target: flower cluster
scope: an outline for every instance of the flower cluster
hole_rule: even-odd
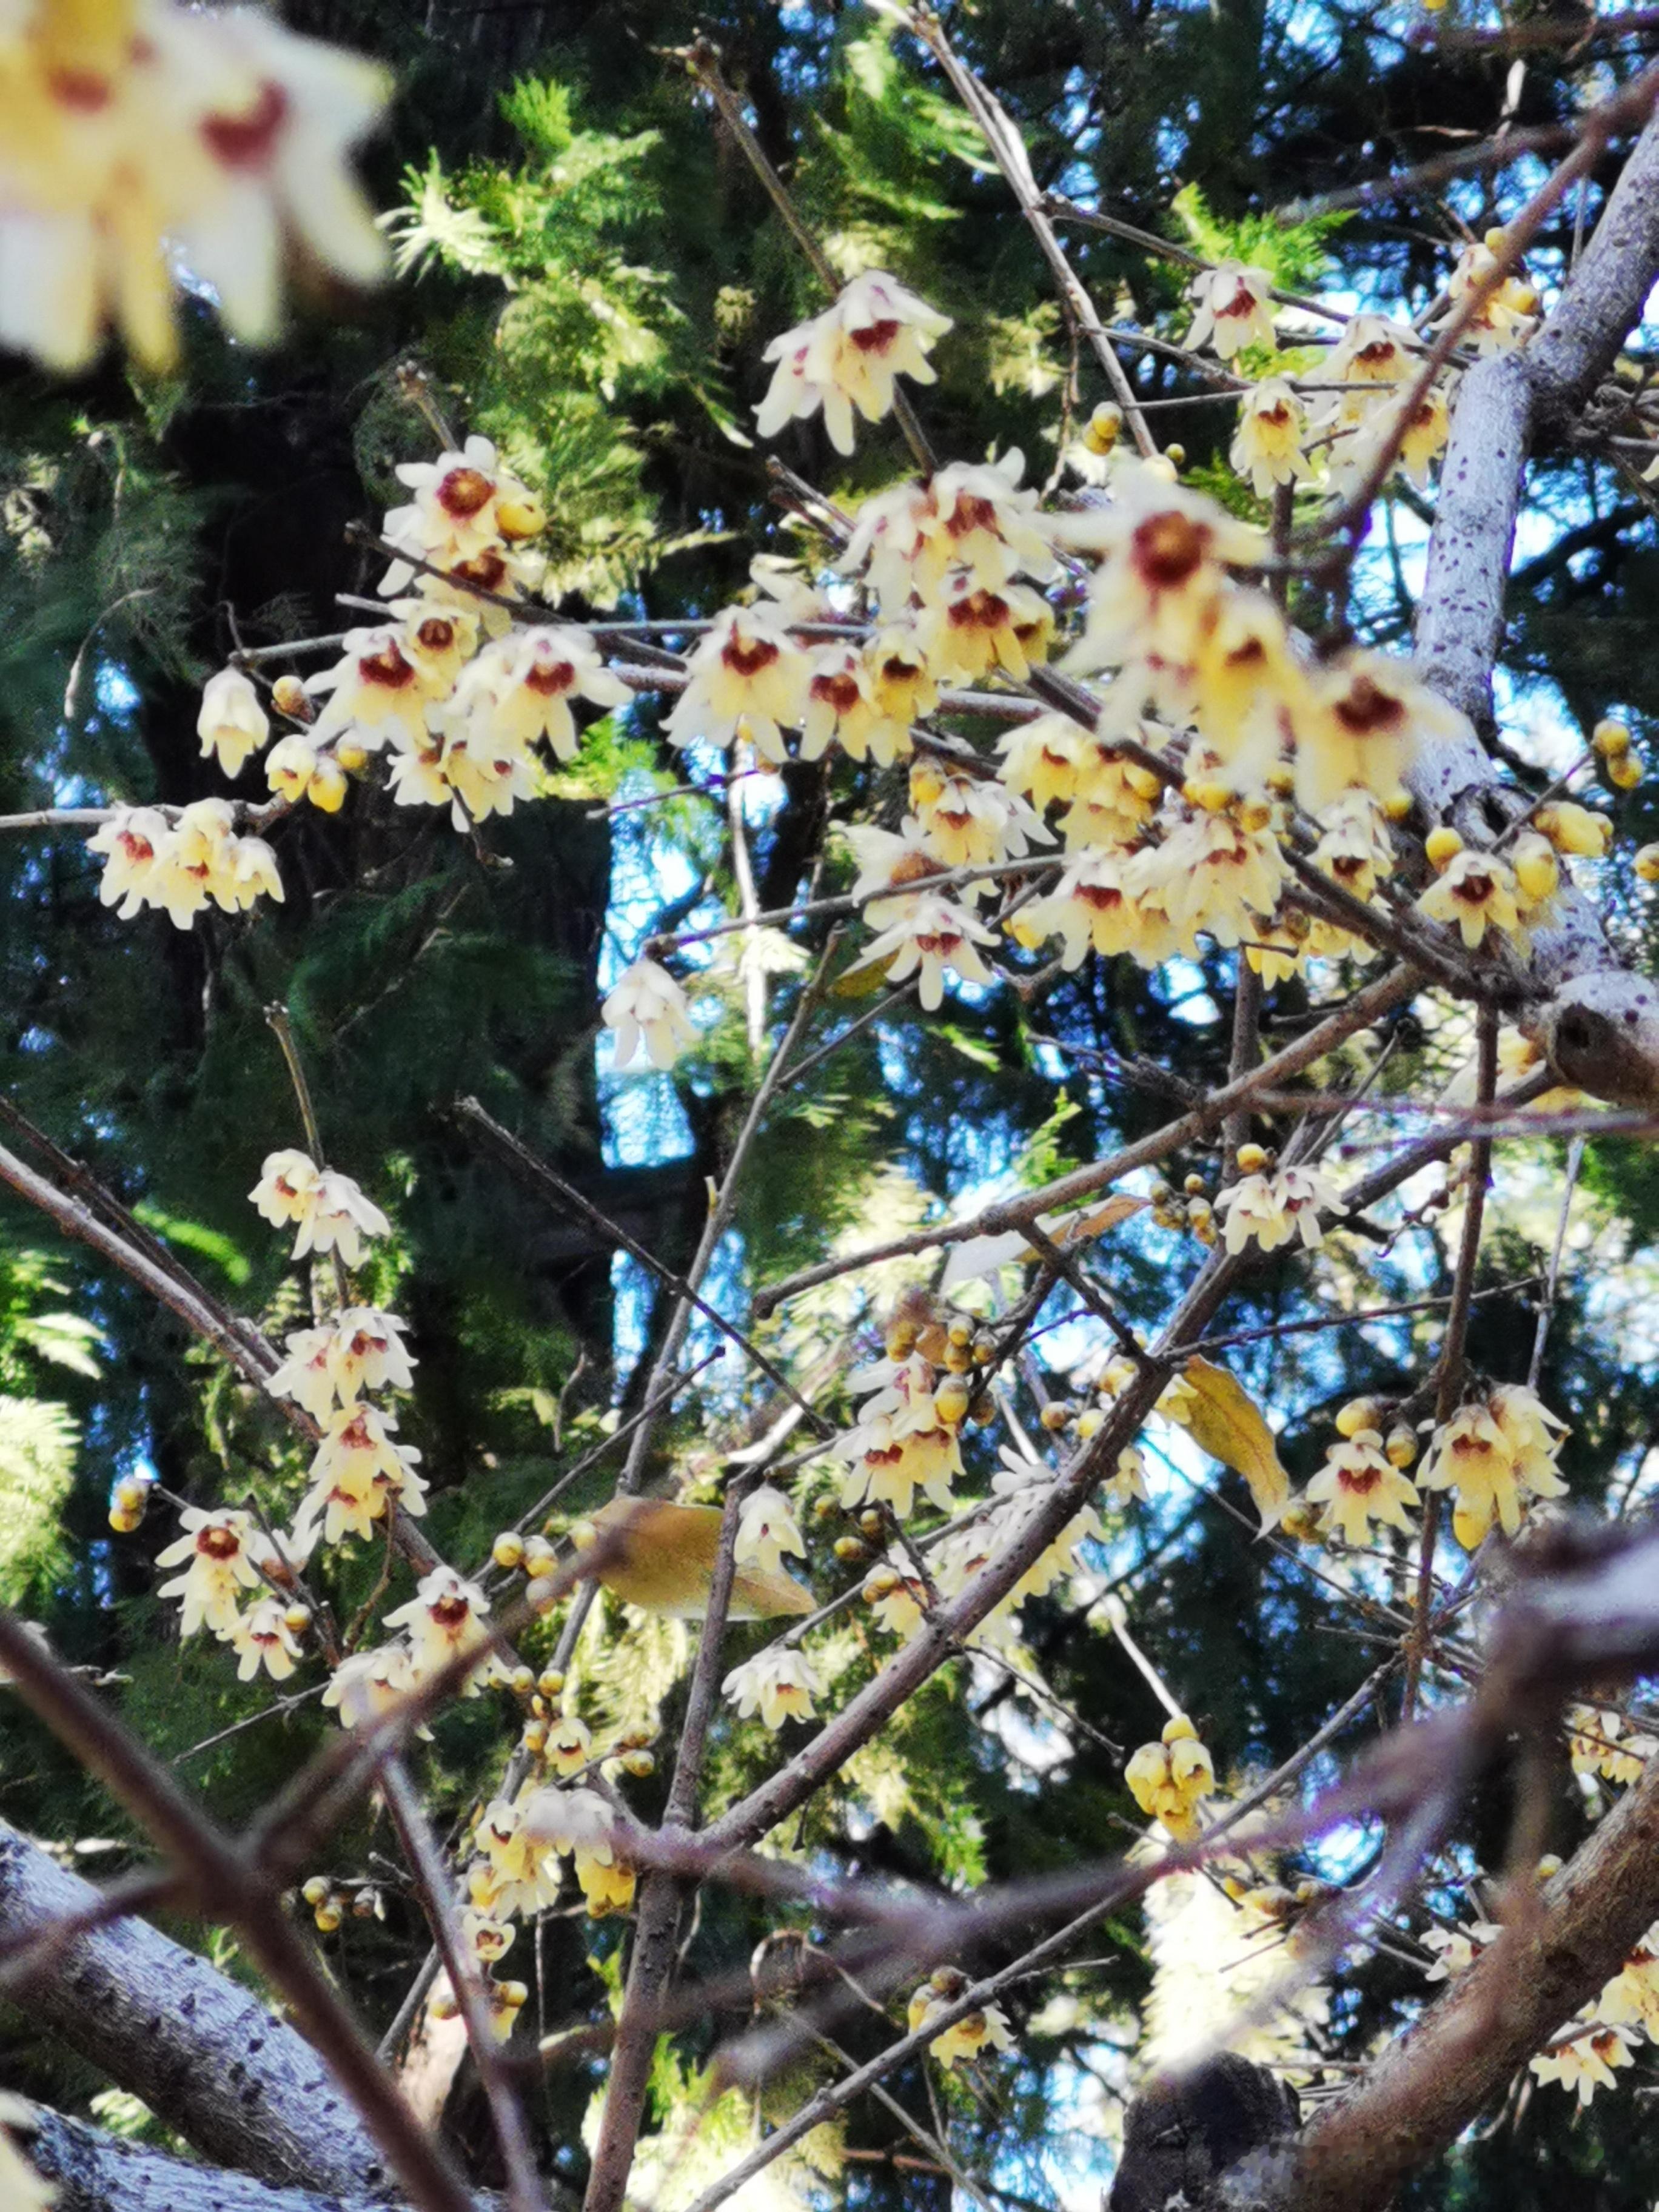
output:
[[[1189,1718],[1178,1714],[1167,1723],[1158,1741],[1140,1746],[1125,1768],[1125,1778],[1138,1804],[1148,1818],[1161,1822],[1171,1837],[1186,1841],[1199,1833],[1198,1808],[1217,1788],[1212,1759]]]
[[[1567,1425],[1547,1410],[1526,1386],[1498,1385],[1482,1397],[1467,1401],[1446,1424],[1436,1430],[1416,1480],[1423,1490],[1455,1492],[1454,1529],[1459,1544],[1472,1551],[1496,1525],[1508,1536],[1517,1534],[1528,1502],[1566,1495],[1555,1461]]]
[[[179,929],[188,929],[210,902],[227,913],[247,909],[263,895],[282,902],[284,895],[272,848],[258,836],[236,834],[234,810],[228,801],[210,797],[177,809],[121,806],[88,839],[88,848],[104,858],[99,895],[103,905],[117,907],[120,920],[130,920],[145,907],[162,909]]]
[[[158,1567],[184,1570],[160,1586],[159,1595],[180,1602],[180,1635],[185,1638],[204,1629],[238,1652],[240,1679],[251,1680],[263,1666],[274,1680],[286,1680],[301,1656],[298,1638],[310,1624],[310,1610],[294,1599],[295,1569],[303,1565],[308,1551],[303,1533],[275,1540],[243,1510],[185,1507],[179,1516],[183,1534],[155,1556]]]
[[[85,368],[112,322],[144,364],[163,368],[176,356],[174,248],[240,337],[262,343],[279,331],[283,259],[292,243],[348,283],[374,283],[385,266],[386,246],[349,179],[345,154],[374,126],[390,86],[378,66],[285,30],[274,18],[249,9],[203,10],[165,0],[98,0],[70,9],[51,0],[21,0],[0,19],[0,344],[31,353],[58,371]]]

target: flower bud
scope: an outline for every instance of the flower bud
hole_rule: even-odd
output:
[[[655,1769],[655,1759],[649,1750],[639,1749],[623,1753],[620,1762],[624,1772],[635,1778],[642,1778],[650,1775]]]
[[[331,1886],[327,1878],[321,1875],[315,1875],[307,1879],[301,1889],[301,1894],[304,1901],[313,1907],[324,1902],[330,1893]]]
[[[1376,1398],[1366,1396],[1347,1401],[1336,1413],[1334,1425],[1339,1434],[1351,1440],[1363,1431],[1376,1430],[1381,1419],[1380,1410]]]
[[[867,1546],[856,1536],[844,1535],[836,1540],[833,1549],[836,1558],[844,1565],[858,1565],[866,1560],[870,1556]]]
[[[1413,1464],[1418,1455],[1417,1437],[1408,1424],[1398,1424],[1389,1431],[1384,1448],[1386,1455],[1394,1467],[1402,1469]]]
[[[1109,403],[1103,403],[1096,406],[1085,429],[1083,441],[1088,450],[1097,455],[1103,456],[1112,452],[1118,441],[1124,420],[1121,408]]]
[[[1606,767],[1608,778],[1616,789],[1627,792],[1638,788],[1643,781],[1645,773],[1644,765],[1640,756],[1632,750],[1610,761]]]
[[[1443,870],[1452,859],[1463,849],[1463,840],[1458,832],[1449,824],[1442,823],[1431,830],[1425,841],[1425,854],[1431,864],[1438,871]]]
[[[495,513],[496,527],[501,538],[510,543],[523,542],[539,535],[546,526],[546,514],[541,502],[532,495],[526,491],[514,495],[497,495]]]
[[[1635,854],[1633,863],[1635,873],[1643,881],[1651,883],[1659,882],[1659,842],[1644,845]]]
[[[1605,760],[1612,761],[1629,752],[1632,742],[1631,733],[1626,725],[1616,719],[1603,719],[1595,726],[1590,740],[1592,749]]]
[[[1272,1164],[1273,1155],[1261,1146],[1253,1143],[1248,1143],[1237,1150],[1236,1163],[1240,1173],[1246,1175],[1254,1175],[1264,1172]]]
[[[313,1916],[316,1927],[320,1933],[331,1934],[340,1928],[343,1917],[343,1908],[339,1900],[331,1898],[317,1906]]]
[[[297,1637],[311,1626],[312,1615],[308,1607],[300,1603],[294,1603],[286,1607],[283,1616],[284,1627]]]
[[[509,1676],[508,1686],[513,1694],[522,1699],[527,1699],[532,1695],[535,1686],[535,1677],[532,1668],[522,1664],[513,1668]]]
[[[1523,832],[1516,841],[1512,863],[1518,886],[1528,901],[1537,905],[1552,896],[1559,884],[1559,869],[1553,848],[1547,839],[1534,832]]]
[[[1039,1418],[1041,1427],[1051,1433],[1059,1433],[1066,1428],[1074,1417],[1075,1410],[1066,1401],[1054,1398],[1042,1407]]]
[[[526,1543],[523,1563],[526,1574],[536,1578],[551,1577],[557,1571],[558,1561],[556,1551],[545,1539],[532,1537]]]
[[[1534,817],[1534,826],[1559,851],[1581,857],[1599,857],[1605,854],[1612,840],[1613,824],[1607,817],[1571,801],[1559,801],[1539,809]]]
[[[491,1555],[494,1564],[500,1569],[508,1571],[515,1570],[522,1565],[526,1555],[526,1546],[522,1536],[517,1532],[509,1530],[500,1533],[493,1543]]]
[[[535,1685],[542,1695],[550,1698],[560,1697],[564,1691],[566,1678],[562,1671],[550,1668],[541,1673]]]
[[[315,708],[301,681],[297,676],[289,674],[278,677],[272,687],[271,702],[279,712],[292,720],[309,724],[314,718]]]
[[[933,1404],[939,1419],[949,1426],[957,1426],[966,1417],[973,1394],[966,1380],[959,1375],[950,1375],[939,1384],[933,1394]]]

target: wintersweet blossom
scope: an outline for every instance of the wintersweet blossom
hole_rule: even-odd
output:
[[[1463,1547],[1472,1551],[1496,1523],[1510,1537],[1518,1533],[1527,1499],[1565,1496],[1567,1488],[1556,1470],[1555,1457],[1565,1425],[1522,1386],[1504,1386],[1466,1405],[1437,1431],[1416,1478],[1421,1489],[1455,1492],[1454,1531]]]
[[[324,1432],[310,1468],[310,1486],[297,1517],[295,1528],[307,1532],[320,1524],[325,1542],[335,1544],[347,1533],[368,1539],[374,1522],[385,1514],[389,1498],[416,1517],[425,1512],[425,1484],[416,1470],[421,1452],[394,1442],[397,1418],[390,1412],[360,1402],[338,1407],[322,1425]]]
[[[1229,947],[1254,934],[1257,918],[1273,915],[1286,872],[1278,840],[1268,830],[1251,830],[1231,813],[1199,813],[1174,830],[1163,843],[1138,855],[1127,879],[1136,897],[1146,902],[1153,892],[1184,951],[1195,951],[1197,934],[1202,930]]]
[[[603,1003],[603,1022],[615,1035],[615,1066],[619,1068],[631,1064],[642,1046],[650,1066],[663,1071],[672,1067],[684,1053],[699,1042],[699,1033],[690,1014],[689,1001],[681,986],[665,969],[651,959],[641,959],[629,965]]]
[[[1512,268],[1500,276],[1501,229],[1465,246],[1444,284],[1445,309],[1427,328],[1437,332],[1455,321],[1461,338],[1482,354],[1508,350],[1525,342],[1538,327],[1540,319],[1539,295],[1522,274]],[[1485,286],[1491,286],[1465,319],[1465,303]]]
[[[915,894],[905,902],[907,911],[870,942],[860,966],[886,961],[889,981],[900,983],[920,970],[919,997],[925,1010],[935,1012],[943,1001],[945,973],[949,969],[972,984],[988,985],[993,978],[975,946],[995,943],[994,933],[963,908],[936,894]]]
[[[861,1595],[879,1625],[888,1632],[908,1638],[921,1625],[929,1601],[927,1591],[902,1553],[894,1550],[869,1571],[861,1584]]]
[[[772,1485],[761,1485],[741,1501],[735,1545],[735,1558],[740,1565],[754,1565],[768,1574],[781,1571],[785,1552],[805,1559],[807,1552],[787,1496]]]
[[[1052,519],[1056,541],[1097,557],[1083,635],[1062,663],[1068,672],[1085,673],[1154,655],[1178,664],[1188,661],[1227,580],[1228,567],[1259,561],[1266,547],[1261,533],[1236,520],[1213,500],[1171,482],[1149,465],[1123,464],[1115,473],[1109,504]]]
[[[1659,1749],[1659,1739],[1634,1729],[1620,1712],[1577,1705],[1569,1711],[1571,1764],[1577,1773],[1596,1773],[1615,1784],[1625,1787],[1640,1779],[1648,1759]]]
[[[465,833],[470,824],[495,815],[510,816],[519,800],[537,798],[539,789],[530,757],[509,738],[499,737],[477,718],[469,724],[445,708],[437,718],[443,744],[439,763],[441,780],[450,796],[452,824],[458,833]]]
[[[627,685],[606,667],[591,635],[574,626],[545,626],[513,632],[485,647],[462,674],[454,698],[458,713],[480,719],[493,738],[523,749],[544,738],[558,759],[566,763],[575,757],[579,738],[569,702],[576,697],[608,709],[625,703],[632,696]]]
[[[1640,2028],[1651,2037],[1659,2027],[1659,1929],[1650,1927],[1638,1947],[1626,1959],[1619,1973],[1605,1984],[1594,2008],[1598,2018],[1607,2024],[1625,2023]]]
[[[181,1607],[180,1635],[187,1638],[204,1627],[222,1638],[230,1636],[236,1627],[241,1594],[260,1585],[258,1560],[266,1547],[250,1515],[241,1510],[185,1507],[180,1516],[181,1535],[155,1556],[158,1568],[184,1567],[185,1571],[160,1586],[159,1595],[179,1598]]]
[[[70,10],[54,5],[8,10],[0,55],[0,344],[31,353],[62,372],[85,368],[111,322],[148,367],[167,367],[175,356],[173,246],[238,336],[261,343],[277,335],[282,268],[291,244],[349,283],[379,280],[386,249],[346,169],[345,155],[373,126],[390,91],[386,71],[333,46],[297,36],[255,10],[204,11],[160,0],[122,0],[122,3]]]
[[[1079,968],[1089,950],[1107,957],[1134,951],[1141,933],[1140,911],[1127,884],[1127,856],[1110,850],[1085,850],[1069,864],[1053,893],[1030,903],[1018,919],[1018,926],[1041,939],[1054,933],[1063,938],[1062,963],[1068,971]]]
[[[787,423],[823,410],[826,429],[837,453],[849,456],[854,449],[853,409],[873,423],[892,410],[896,377],[902,374],[923,385],[937,380],[927,353],[952,323],[886,273],[872,270],[854,277],[824,313],[771,340],[763,358],[776,365],[767,394],[756,410],[757,429],[763,438],[775,437]]]
[[[1010,790],[1026,797],[1039,811],[1057,802],[1071,801],[1077,795],[1079,769],[1089,733],[1070,715],[1054,713],[1040,715],[1016,727],[997,743],[997,750],[1002,760],[1001,780]]]
[[[1014,582],[994,588],[976,585],[969,571],[955,570],[947,577],[936,599],[925,605],[916,617],[916,635],[935,674],[947,680],[974,684],[1002,670],[1017,683],[1026,682],[1032,665],[1046,659],[1054,626],[1054,611],[1038,591]]]
[[[1167,1723],[1158,1742],[1141,1746],[1125,1766],[1125,1779],[1141,1809],[1150,1818],[1161,1821],[1170,1834],[1179,1840],[1188,1839],[1198,1832],[1197,1807],[1216,1790],[1212,1759],[1189,1719],[1178,1714]]]
[[[244,1682],[255,1679],[262,1666],[274,1681],[290,1678],[303,1652],[286,1618],[287,1607],[283,1601],[273,1596],[261,1600],[246,1614],[239,1617],[228,1639],[239,1656],[238,1678]]]
[[[1419,682],[1408,664],[1358,647],[1333,660],[1314,678],[1304,705],[1294,711],[1296,792],[1298,803],[1311,813],[1320,813],[1350,787],[1361,787],[1386,800],[1398,790],[1421,742],[1453,740],[1468,727],[1463,717]]]
[[[999,781],[942,775],[932,762],[913,767],[910,788],[916,814],[903,828],[918,835],[921,844],[945,869],[992,865],[1024,855],[1035,843],[1048,843],[1052,837],[1038,814]],[[990,881],[963,887],[971,896],[995,896],[994,884]]]
[[[592,1733],[577,1716],[566,1713],[550,1729],[543,1754],[548,1766],[561,1780],[568,1780],[582,1771],[592,1762]]]
[[[412,1659],[408,1645],[401,1641],[350,1654],[335,1668],[322,1698],[323,1705],[337,1710],[342,1725],[348,1729],[365,1728],[394,1708],[415,1685]]]
[[[822,1694],[822,1686],[811,1662],[802,1650],[779,1646],[766,1650],[732,1670],[723,1680],[723,1694],[736,1706],[740,1718],[750,1718],[758,1712],[766,1727],[775,1733],[787,1719],[808,1720],[814,1717],[813,1699]]]
[[[270,734],[270,723],[251,678],[240,669],[227,666],[210,678],[204,687],[197,726],[203,758],[216,757],[226,775],[235,779],[251,756],[264,745]]]
[[[1339,1534],[1349,1543],[1358,1547],[1368,1543],[1373,1519],[1404,1530],[1413,1526],[1405,1509],[1419,1502],[1418,1491],[1411,1480],[1388,1461],[1380,1432],[1367,1428],[1331,1447],[1324,1465],[1309,1482],[1304,1497],[1323,1507],[1320,1524],[1322,1534]]]
[[[1307,409],[1287,379],[1272,376],[1250,388],[1241,398],[1238,425],[1228,456],[1236,472],[1249,478],[1258,496],[1267,498],[1276,487],[1293,485],[1312,475],[1314,467],[1304,449],[1309,433]]]
[[[1478,950],[1490,929],[1502,935],[1515,935],[1521,927],[1516,878],[1510,864],[1501,855],[1474,846],[1455,853],[1438,878],[1419,896],[1417,910],[1431,920],[1455,926],[1468,951]]]
[[[520,1804],[501,1797],[491,1801],[479,1817],[472,1839],[474,1850],[481,1855],[468,1870],[467,1888],[473,1907],[501,1919],[537,1913],[557,1902],[561,1877],[556,1850],[544,1819],[534,1818],[547,1799],[580,1793],[543,1791],[525,1795]]]
[[[1009,2023],[1001,2008],[994,2002],[966,2014],[933,2039],[927,2048],[938,2063],[948,2067],[977,2057],[988,2049],[1006,2052],[1013,2047]],[[908,2026],[913,2033],[924,2030],[958,2001],[969,1986],[967,1976],[956,1969],[939,1969],[912,1995],[908,2009]]]
[[[1425,1971],[1425,1980],[1432,1984],[1449,1980],[1468,1970],[1480,1950],[1497,1940],[1503,1931],[1499,1924],[1481,1921],[1449,1929],[1436,1927],[1426,1931],[1421,1940],[1425,1948],[1435,1954],[1435,1964]]]
[[[939,604],[950,580],[958,577],[968,591],[995,593],[1023,574],[1043,581],[1054,572],[1050,519],[1039,514],[1037,491],[1020,486],[1024,455],[1016,447],[988,463],[952,463],[924,483],[908,481],[864,502],[837,567],[844,575],[861,574],[888,622],[905,617],[915,599],[926,606]]]
[[[343,656],[333,666],[306,679],[307,695],[326,701],[312,727],[318,742],[352,731],[358,744],[371,750],[380,748],[390,736],[403,746],[416,744],[427,732],[428,710],[450,688],[407,650],[403,626],[394,623],[347,631]]]
[[[1594,2003],[1576,2014],[1567,2028],[1583,2026],[1579,2033],[1569,2035],[1565,2027],[1549,2049],[1529,2060],[1529,2071],[1540,2082],[1553,2082],[1576,2093],[1581,2110],[1590,2103],[1597,2088],[1615,2087],[1615,2069],[1632,2064],[1639,2032],[1626,2025],[1599,2021]]]
[[[1193,351],[1209,344],[1222,359],[1229,360],[1250,343],[1273,348],[1275,343],[1271,273],[1259,267],[1233,260],[1224,260],[1195,277],[1189,289],[1197,311],[1184,343]]]
[[[528,1799],[523,1810],[524,1833],[558,1853],[570,1856],[590,1913],[595,1917],[625,1909],[633,1899],[635,1877],[623,1852],[617,1833],[617,1816],[603,1797],[592,1790],[580,1788],[539,1790]]]
[[[912,626],[890,623],[866,642],[865,660],[870,673],[872,699],[889,726],[902,727],[906,734],[895,750],[900,757],[910,750],[910,725],[938,706],[938,686],[927,665],[927,655]]]
[[[963,1472],[957,1431],[936,1419],[925,1426],[894,1412],[866,1412],[856,1425],[836,1438],[830,1449],[850,1468],[841,1492],[842,1503],[848,1510],[866,1504],[888,1504],[900,1521],[909,1517],[919,1489],[939,1510],[948,1510],[953,1479]]]
[[[468,436],[460,449],[446,451],[431,462],[399,464],[396,474],[414,495],[410,504],[386,512],[384,535],[395,542],[408,543],[436,565],[446,568],[489,551],[498,538],[512,543],[534,538],[544,526],[544,515],[533,494],[501,463],[496,447],[487,437]],[[381,585],[383,593],[398,590],[416,573],[404,564],[400,575],[395,568]]]
[[[104,857],[99,894],[101,904],[118,908],[119,920],[131,921],[143,907],[158,902],[160,884],[173,842],[172,826],[158,809],[118,807],[108,822],[100,824],[88,841],[88,849]]]
[[[833,742],[854,760],[872,758],[884,768],[911,749],[908,716],[895,717],[884,708],[878,696],[878,680],[864,646],[835,645],[820,653],[813,661],[802,720],[800,757],[806,762],[820,758]]]
[[[440,1565],[418,1581],[415,1597],[384,1616],[385,1627],[406,1631],[416,1680],[421,1680],[445,1668],[453,1660],[487,1644],[489,1632],[485,1621],[489,1608],[482,1591],[449,1566]],[[468,1671],[462,1694],[476,1697],[486,1682],[505,1679],[506,1668],[493,1652],[481,1665]]]
[[[1341,1198],[1322,1170],[1291,1165],[1273,1171],[1248,1174],[1218,1194],[1215,1206],[1226,1214],[1225,1242],[1228,1253],[1237,1255],[1253,1238],[1265,1253],[1300,1238],[1306,1249],[1316,1249],[1323,1240],[1319,1212],[1337,1210]]]
[[[663,726],[671,744],[682,747],[700,740],[725,750],[742,735],[768,760],[780,766],[787,760],[781,726],[799,726],[805,713],[811,666],[808,655],[773,617],[760,608],[732,606],[722,611],[689,658],[690,682]]]

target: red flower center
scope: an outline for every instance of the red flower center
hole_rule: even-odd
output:
[[[495,487],[489,477],[476,468],[463,466],[449,471],[438,484],[436,495],[438,503],[452,516],[467,520],[480,512],[494,495]]]
[[[289,112],[288,94],[278,85],[268,80],[262,83],[249,110],[240,115],[207,115],[198,128],[210,151],[227,169],[253,170],[266,167]]]

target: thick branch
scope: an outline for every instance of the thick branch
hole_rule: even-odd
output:
[[[388,2191],[386,2163],[313,2049],[252,1996],[200,1958],[139,1921],[131,1919],[82,1935],[29,1978],[29,2017],[144,2102],[204,2156],[237,2166],[263,2179],[360,2197]],[[8,1948],[49,1937],[58,1923],[97,1908],[99,1893],[9,1828],[0,1825],[0,1936]]]
[[[1261,2201],[1265,2212],[1381,2212],[1403,2179],[1443,2152],[1501,2094],[1517,2069],[1619,1970],[1659,1912],[1659,1762],[1655,1762],[1544,1893],[1542,1913],[1515,1923],[1503,1941],[1492,1946],[1408,2033],[1392,2045],[1351,2089],[1324,2108],[1306,2132],[1293,2172]]]
[[[26,2152],[42,2175],[58,2189],[53,2212],[366,2212],[372,2200],[284,2187],[222,2168],[199,2166],[153,2148],[122,2140],[46,2109],[35,2107],[31,2126],[17,2129]]]

